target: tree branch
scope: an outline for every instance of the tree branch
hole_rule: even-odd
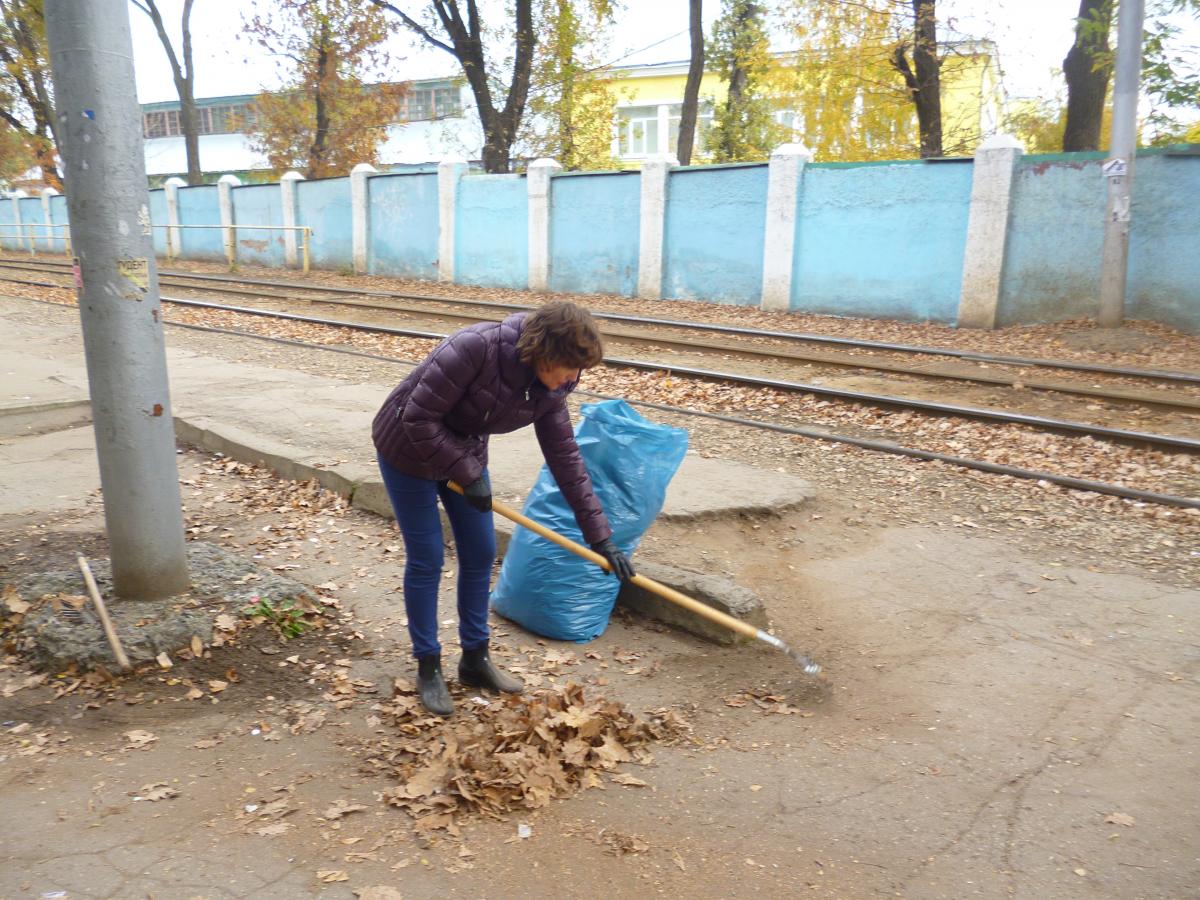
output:
[[[13,128],[27,135],[32,134],[26,125],[18,119],[6,109],[0,108],[0,118],[6,122]]]
[[[404,24],[430,44],[444,50],[452,55],[456,55],[453,47],[436,38],[423,26],[418,22],[386,0],[369,0],[372,4],[379,8],[387,10],[400,17]]]
[[[919,90],[919,85],[906,57],[907,44],[901,43],[895,47],[890,58],[890,62],[893,68],[902,75],[908,88],[912,92]]]

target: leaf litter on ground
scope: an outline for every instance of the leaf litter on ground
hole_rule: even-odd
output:
[[[398,784],[382,792],[384,801],[412,815],[416,832],[443,832],[458,837],[460,820],[473,814],[501,819],[508,811],[539,809],[555,798],[605,784],[599,775],[625,763],[648,764],[652,759],[649,744],[672,739],[688,728],[679,715],[661,709],[642,718],[617,702],[601,697],[586,699],[582,685],[572,683],[521,696],[508,696],[447,721],[428,715],[415,695],[399,692],[390,703],[377,704],[375,709],[398,734],[364,741],[361,747],[369,769],[393,776]],[[614,778],[617,784],[642,785],[638,778]]]

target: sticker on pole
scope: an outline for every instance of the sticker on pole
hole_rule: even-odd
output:
[[[134,291],[127,291],[124,296],[128,299],[141,300],[141,295],[147,292],[149,288],[149,266],[147,258],[139,259],[118,259],[117,264],[117,270],[120,275],[135,285],[138,290]]]
[[[1102,166],[1101,170],[1103,177],[1119,177],[1124,176],[1128,173],[1128,168],[1125,160],[1121,158],[1108,159]]]

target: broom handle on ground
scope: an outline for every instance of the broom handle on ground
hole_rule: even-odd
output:
[[[96,607],[104,632],[113,651],[119,667],[124,671],[129,671],[131,667],[130,662],[121,644],[86,558],[81,554],[76,557],[90,595]]]

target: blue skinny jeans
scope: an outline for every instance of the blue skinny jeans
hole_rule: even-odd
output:
[[[441,648],[438,638],[438,593],[444,561],[443,535],[438,510],[439,497],[452,526],[459,563],[457,590],[460,644],[463,650],[474,650],[487,646],[489,638],[488,609],[490,575],[496,552],[493,514],[476,511],[463,497],[449,489],[446,482],[414,477],[401,472],[378,457],[379,468],[403,537],[406,553],[404,581],[404,597],[414,656],[418,658],[440,654]]]

